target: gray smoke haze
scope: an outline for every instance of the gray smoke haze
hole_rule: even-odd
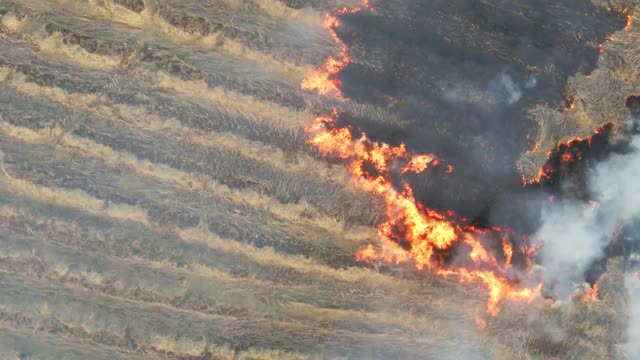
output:
[[[523,95],[522,91],[509,75],[505,73],[501,73],[499,77],[498,76],[498,81],[502,88],[505,93],[505,101],[507,105],[511,105],[515,103],[521,99]]]
[[[593,199],[598,203],[592,205],[570,201],[557,201],[543,208],[542,213],[542,225],[534,236],[535,241],[544,243],[541,255],[541,262],[545,269],[545,277],[559,295],[565,295],[584,280],[583,274],[592,262],[603,256],[603,252],[612,236],[623,225],[637,219],[640,215],[638,180],[640,176],[640,137],[635,137],[630,144],[630,152],[623,154],[616,154],[595,166],[588,176],[588,187]]]
[[[542,225],[534,237],[536,241],[544,243],[541,253],[545,284],[558,298],[563,299],[567,298],[576,286],[581,286],[584,281],[584,274],[594,260],[600,257],[608,242],[608,229],[602,228],[596,221],[597,209],[585,208],[583,204],[573,203],[559,203],[543,208]]]
[[[638,180],[640,176],[640,136],[636,136],[630,143],[629,151],[623,154],[614,154],[606,160],[596,165],[588,174],[588,186],[592,199],[598,203],[592,205],[574,201],[556,201],[542,209],[542,224],[534,236],[534,241],[543,243],[540,260],[544,269],[543,276],[546,287],[556,299],[569,299],[572,294],[586,289],[585,285],[586,279],[585,274],[592,264],[605,256],[605,249],[611,239],[615,239],[623,226],[636,223],[640,217],[640,192],[638,188]],[[640,359],[640,279],[628,274],[625,283],[629,293],[627,341],[622,346],[629,359]],[[628,254],[632,260],[637,254]]]

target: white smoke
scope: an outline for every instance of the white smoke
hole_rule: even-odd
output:
[[[503,90],[506,94],[505,101],[508,105],[514,104],[522,98],[523,94],[522,90],[516,84],[511,77],[507,73],[503,72],[498,77],[498,81],[501,86]]]
[[[640,136],[635,136],[630,145],[630,151],[623,154],[615,154],[595,166],[588,175],[588,187],[592,198],[598,203],[593,207],[583,203],[558,201],[543,209],[541,226],[534,236],[534,241],[544,243],[541,252],[541,263],[544,268],[545,283],[556,297],[566,299],[574,291],[584,286],[584,277],[585,271],[593,261],[602,257],[605,247],[621,226],[640,219]],[[640,280],[628,275],[625,282],[629,293],[629,327],[627,333],[627,342],[623,347],[629,359],[640,359]]]
[[[535,74],[531,74],[526,81],[524,86],[526,90],[527,89],[535,88],[537,84],[537,78]]]
[[[597,204],[593,208],[582,203],[560,201],[543,209],[542,218],[542,225],[533,239],[544,244],[541,254],[541,261],[545,269],[545,279],[552,279],[558,290],[564,295],[583,280],[579,278],[592,261],[602,256],[609,240],[615,231],[622,225],[640,217],[640,194],[638,182],[640,178],[640,137],[635,137],[630,145],[631,149],[630,153],[612,155],[609,159],[598,164],[588,175],[589,190]]]
[[[577,203],[559,203],[548,207],[543,210],[542,225],[534,237],[534,241],[543,242],[543,246],[541,250],[541,263],[544,268],[544,278],[546,286],[550,288],[558,298],[564,299],[568,297],[575,288],[582,285],[584,281],[584,274],[594,260],[600,257],[608,241],[606,229],[601,228],[597,223],[596,219],[597,209],[593,209]]]
[[[609,222],[625,222],[640,217],[640,192],[638,186],[638,181],[640,174],[640,137],[636,136],[631,143],[631,152],[627,154],[622,154],[615,155],[606,161],[598,165],[590,178],[590,188],[596,199],[601,205]]]

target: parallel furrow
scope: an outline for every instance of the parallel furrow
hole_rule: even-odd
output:
[[[312,205],[317,211],[310,210],[310,214],[319,212],[338,219],[364,224],[372,224],[380,214],[378,208],[370,206],[374,198],[356,192],[338,184],[332,184],[309,173],[285,171],[280,170],[232,151],[215,151],[191,142],[177,142],[175,138],[163,132],[150,133],[143,122],[133,126],[128,122],[118,121],[98,115],[85,115],[77,112],[72,108],[42,101],[38,98],[22,96],[2,90],[0,101],[5,108],[4,120],[15,126],[25,127],[41,131],[46,128],[53,132],[57,131],[68,132],[119,152],[129,153],[140,159],[162,164],[186,173],[203,174],[223,185],[239,190],[246,189],[247,200],[250,204],[256,197],[251,195],[251,191],[274,198],[273,208],[285,208],[276,204],[301,204],[306,201]],[[263,203],[268,208],[269,201]],[[43,112],[49,116],[44,118]],[[275,210],[282,214],[286,212]]]
[[[443,321],[438,316],[434,317],[402,312],[370,312],[354,309],[359,304],[353,304],[348,308],[321,308],[312,304],[298,302],[291,298],[296,289],[244,279],[230,278],[221,273],[216,276],[212,273],[206,276],[193,272],[176,270],[163,264],[151,263],[134,259],[122,259],[90,253],[53,243],[62,234],[42,234],[43,224],[26,223],[12,217],[0,238],[2,246],[0,270],[20,274],[26,274],[37,279],[71,287],[76,287],[112,296],[150,303],[162,304],[173,308],[193,311],[199,313],[240,317],[253,316],[315,324],[324,328],[332,328],[371,333],[395,333],[415,337],[420,337],[448,326],[448,322],[436,326],[433,321]],[[21,231],[14,231],[13,227],[26,227]],[[308,289],[299,287],[298,291],[304,294]]]
[[[257,63],[244,53],[229,54],[208,48],[202,48],[188,44],[180,45],[167,42],[165,37],[157,35],[157,27],[152,25],[142,28],[111,22],[109,18],[96,18],[91,21],[87,18],[96,14],[83,13],[86,7],[74,2],[73,9],[60,9],[52,10],[50,4],[40,4],[39,0],[33,0],[33,4],[27,0],[27,6],[17,6],[17,14],[10,11],[2,19],[2,23],[12,31],[25,35],[39,46],[42,51],[80,63],[86,58],[84,65],[95,67],[103,65],[107,68],[140,68],[152,71],[162,70],[184,80],[204,81],[211,87],[221,86],[268,101],[272,101],[282,105],[300,108],[304,106],[304,101],[298,87],[299,82],[308,71],[302,70],[292,79],[281,71]],[[115,39],[110,38],[108,34],[117,34]],[[79,52],[83,52],[82,57],[73,56]],[[31,16],[19,14],[23,12]]]
[[[250,289],[246,299],[259,298],[263,303],[272,304],[290,302],[344,310],[371,311],[387,307],[415,314],[436,314],[444,320],[460,321],[466,310],[450,303],[446,298],[456,293],[463,294],[455,285],[423,277],[414,281],[379,274],[366,269],[353,268],[337,270],[301,258],[285,257],[272,252],[262,252],[250,247],[234,245],[227,241],[224,246],[218,246],[214,250],[195,244],[186,246],[183,241],[199,234],[194,233],[180,235],[157,231],[134,223],[123,224],[85,214],[74,209],[58,206],[34,204],[27,202],[19,210],[7,206],[2,221],[20,236],[41,238],[58,245],[81,252],[101,254],[126,261],[135,260],[150,264],[160,264],[160,268],[169,271],[166,266],[180,272],[187,271],[194,274],[190,281],[195,287],[202,286],[201,291],[189,290],[196,294],[203,292],[204,298],[214,296],[203,283],[208,281],[214,289],[236,289],[241,292]],[[468,300],[479,306],[477,294],[468,293],[463,295]],[[26,201],[3,195],[7,202],[12,204]],[[242,300],[237,299],[233,304],[244,304]],[[265,310],[259,307],[250,309],[256,311]]]
[[[0,303],[6,312],[23,314],[26,318],[35,319],[43,318],[60,324],[53,329],[64,327],[80,338],[90,338],[110,345],[134,341],[138,346],[164,353],[191,356],[200,356],[209,351],[211,345],[226,345],[235,350],[245,350],[250,347],[307,352],[321,351],[330,356],[344,356],[353,351],[369,356],[414,358],[435,356],[440,351],[452,351],[458,342],[444,336],[438,336],[438,347],[422,342],[389,335],[366,335],[343,331],[328,331],[315,327],[275,321],[265,321],[258,318],[236,318],[224,316],[203,315],[169,309],[162,306],[155,306],[53,285],[40,281],[6,273],[0,273],[0,280],[3,284],[3,290],[0,294]],[[478,344],[468,343],[470,347],[478,348]],[[28,329],[29,321],[24,322]]]

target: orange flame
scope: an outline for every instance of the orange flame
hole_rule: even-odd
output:
[[[489,233],[510,232],[500,228],[486,230],[473,227],[461,227],[451,212],[441,213],[425,207],[414,198],[411,187],[405,181],[401,189],[397,189],[391,181],[396,162],[407,162],[402,172],[411,170],[418,172],[424,170],[427,164],[435,165],[434,155],[409,155],[404,145],[394,147],[369,140],[365,134],[358,138],[354,137],[350,127],[336,127],[335,110],[332,117],[317,117],[307,130],[309,144],[313,145],[321,154],[337,156],[347,161],[354,180],[360,189],[380,196],[384,201],[386,208],[386,219],[378,228],[378,235],[381,240],[381,247],[370,245],[356,252],[356,260],[372,263],[381,262],[397,264],[411,264],[420,270],[427,270],[444,277],[457,277],[461,282],[485,284],[489,292],[486,312],[494,317],[500,312],[500,304],[506,299],[515,300],[529,299],[539,293],[540,288],[520,288],[509,278],[513,248],[507,239],[503,241],[503,251],[506,261],[501,263],[480,238]],[[455,261],[456,265],[446,264],[454,248],[466,249],[466,256]],[[522,253],[529,259],[534,253],[525,242]]]
[[[599,285],[597,281],[595,284],[584,293],[582,297],[581,302],[585,303],[588,302],[596,302],[600,299],[598,298],[599,290]]]
[[[353,14],[361,11],[361,8],[351,8],[345,7],[327,14],[323,23],[324,26],[329,32],[334,41],[341,46],[341,50],[338,56],[329,56],[321,66],[315,71],[304,79],[301,84],[301,89],[306,90],[315,91],[321,95],[330,94],[330,93],[340,97],[342,96],[341,89],[342,85],[337,76],[349,63],[351,60],[348,54],[348,48],[341,40],[336,31],[341,24],[339,16],[346,14]],[[366,1],[365,6],[370,5]]]
[[[628,8],[624,8],[621,12],[625,17],[625,26],[620,30],[622,31],[626,31],[630,29],[633,23],[633,18],[631,14],[632,10]],[[598,44],[598,48],[600,53],[604,53],[604,43],[600,44]],[[615,39],[615,35],[612,35],[606,39],[605,42],[606,43]],[[607,9],[610,11],[613,9],[609,8]]]
[[[503,242],[503,253],[505,257],[505,266],[510,267],[511,267],[511,263],[513,256],[513,245],[508,241],[510,240],[506,237],[508,236],[503,236],[502,240]]]
[[[449,174],[453,173],[454,169],[454,166],[450,164],[446,166],[448,167],[446,168],[445,173]]]
[[[593,302],[599,302],[600,282],[606,278],[606,274],[604,274],[600,276],[600,277],[593,285],[593,286],[583,293],[580,300],[582,303]]]
[[[424,155],[419,155],[412,157],[408,164],[402,169],[402,173],[409,172],[420,173],[424,171],[430,164],[435,166],[439,163],[433,164],[436,159],[435,155],[431,154],[426,154]]]
[[[564,153],[563,155],[562,153],[562,157],[561,161],[564,162],[571,162],[573,159],[573,155],[570,153]]]
[[[605,135],[613,128],[613,123],[608,123],[595,130],[592,136],[588,138],[577,137],[564,142],[559,143],[556,147],[548,152],[547,156],[547,160],[543,166],[539,170],[537,177],[527,179],[522,173],[522,184],[525,185],[538,184],[546,180],[551,180],[558,169],[550,162],[555,155],[559,155],[559,162],[566,164],[582,160],[583,158],[583,150],[587,151],[592,148],[593,141],[603,135]]]
[[[624,29],[623,27],[623,31],[625,31],[631,28],[633,22],[633,18],[631,14],[630,13],[630,9],[628,8],[626,8],[623,10],[623,14],[626,14],[626,23]]]

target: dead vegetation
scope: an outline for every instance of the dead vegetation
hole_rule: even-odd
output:
[[[590,138],[598,128],[609,122],[615,124],[614,139],[619,137],[629,118],[629,111],[625,107],[625,100],[628,95],[637,92],[638,88],[636,66],[638,60],[636,43],[640,37],[640,29],[633,14],[631,26],[614,34],[601,45],[601,53],[596,68],[588,74],[579,73],[569,79],[566,89],[567,96],[570,100],[566,104],[564,109],[547,106],[539,106],[531,110],[531,116],[539,126],[539,130],[533,133],[532,140],[535,144],[533,148],[522,155],[518,165],[526,179],[533,180],[537,177],[546,160],[549,149],[555,148],[558,144],[576,138]],[[618,9],[625,8],[618,3]],[[634,14],[633,9],[629,9],[630,13]]]
[[[612,354],[610,337],[619,329],[614,292],[603,292],[602,300],[565,312],[543,303],[533,305],[545,319],[554,318],[568,336],[551,344],[535,331],[538,320],[508,315],[492,321],[484,333],[474,329],[474,310],[483,304],[485,293],[406,269],[373,270],[355,262],[352,252],[376,235],[375,226],[383,217],[380,200],[357,191],[340,165],[329,165],[307,149],[303,129],[313,116],[340,105],[351,117],[383,129],[402,130],[417,123],[385,106],[312,96],[299,90],[299,81],[336,46],[322,26],[323,14],[340,3],[320,1],[232,0],[208,2],[173,0],[15,0],[0,2],[0,358],[139,359],[221,359],[225,360],[375,358],[423,359],[474,354],[479,358],[526,359],[532,352],[544,359],[606,357]],[[573,112],[537,107],[530,113],[542,123],[540,151],[523,156],[522,171],[532,173],[543,159],[542,151],[570,135],[584,136],[605,117],[610,121],[624,121],[624,108],[612,105],[619,95],[635,89],[635,27],[607,43],[598,68],[589,77],[578,75],[568,83],[577,103]],[[474,31],[464,20],[437,20],[432,36],[461,48],[464,42],[478,43],[469,53],[506,57],[510,50],[487,30]],[[466,39],[452,36],[461,28],[468,30]],[[494,39],[492,46],[481,45],[483,38]]]

